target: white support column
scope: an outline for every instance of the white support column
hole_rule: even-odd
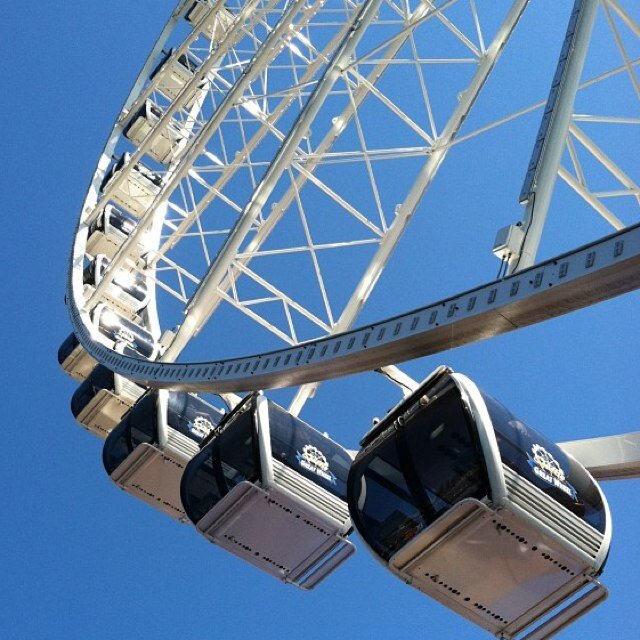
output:
[[[448,3],[435,9],[427,2],[418,6],[407,22],[406,28],[388,42],[380,60],[366,78],[358,74],[359,82],[353,92],[353,99],[347,105],[340,115],[334,118],[334,125],[306,161],[303,168],[298,166],[300,174],[264,220],[243,252],[244,256],[235,262],[240,265],[247,265],[251,260],[251,254],[257,251],[268,238],[294,200],[297,194],[312,175],[326,153],[329,152],[349,123],[356,115],[357,109],[371,92],[409,38],[414,28],[423,23],[425,19],[438,15]],[[193,216],[185,220],[185,226],[179,227],[178,233],[183,231],[211,202],[217,193],[233,175],[233,167],[230,166],[198,205]],[[266,123],[242,153],[245,158],[257,145],[256,136],[263,135],[268,129]],[[210,316],[226,296],[222,293],[212,292]],[[232,281],[227,274],[220,284],[219,291],[227,292]],[[334,38],[342,39],[350,24],[346,23]],[[163,249],[152,259],[152,263],[172,245],[168,239]],[[323,51],[333,51],[334,45],[330,43]],[[271,125],[276,122],[276,112],[273,112]],[[325,59],[320,55],[316,60]]]
[[[598,0],[576,0],[569,23],[567,33],[554,78],[550,94],[519,201],[526,204],[523,221],[524,240],[518,254],[510,257],[508,270],[509,274],[522,270],[534,264],[567,137],[576,93],[593,28]]]
[[[237,161],[225,166],[219,178],[213,185],[208,192],[179,224],[174,233],[154,255],[152,259],[154,263],[174,247],[178,240],[190,227],[236,174],[239,164],[246,161],[262,141],[275,127],[280,118],[296,98],[296,94],[292,93],[284,98],[262,123],[260,128],[252,137],[241,151]],[[345,24],[332,38],[317,57],[311,61],[306,70],[300,79],[300,84],[306,84],[312,80],[322,64],[326,63],[329,57],[343,38],[349,26]]]
[[[360,39],[377,13],[381,0],[366,0],[352,20],[352,26],[315,88],[265,174],[256,188],[227,239],[216,260],[211,266],[186,308],[184,320],[178,331],[174,340],[163,356],[163,361],[173,361],[192,337],[208,319],[212,310],[211,299],[215,299],[217,290],[240,246],[282,175],[289,165],[296,148],[309,129],[313,121],[333,86],[342,73]]]
[[[158,390],[156,411],[157,429],[157,435],[158,445],[162,451],[167,444],[168,438],[168,412],[169,390]]]
[[[402,371],[395,365],[388,365],[375,370],[380,373],[399,387],[402,391],[404,396],[407,397],[417,390],[420,385],[420,383],[412,378],[407,374]]]

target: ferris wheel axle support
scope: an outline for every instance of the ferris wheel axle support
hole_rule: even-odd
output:
[[[219,285],[239,249],[241,244],[275,187],[278,181],[289,165],[297,147],[307,132],[333,86],[342,73],[360,39],[377,12],[382,0],[366,0],[353,18],[351,27],[302,110],[293,126],[241,214],[219,253],[187,306],[184,320],[171,344],[163,356],[162,361],[173,361],[188,342],[198,331],[208,318],[212,307],[210,300],[214,298]]]
[[[534,265],[567,137],[576,93],[592,32],[599,0],[576,0],[573,8],[550,93],[520,196],[520,202],[526,205],[523,222],[524,237],[520,250],[509,259],[508,273],[513,273]]]

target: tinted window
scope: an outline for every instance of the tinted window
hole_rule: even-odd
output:
[[[253,414],[250,403],[245,402],[240,409],[230,414],[227,420],[221,424],[222,431],[211,439],[204,447],[201,452],[190,461],[185,470],[181,484],[181,497],[186,514],[192,522],[196,523],[228,493],[231,489],[244,480],[255,482],[260,478],[259,456],[254,433]]]
[[[128,456],[140,443],[157,443],[157,392],[150,392],[141,398],[116,428],[107,437],[103,450],[103,465],[110,475]]]
[[[197,523],[224,495],[220,488],[220,484],[217,477],[219,469],[219,464],[214,465],[211,448],[206,447],[188,463],[182,477],[181,484],[181,499],[187,516],[193,523]]]
[[[453,388],[426,406],[414,405],[412,412],[401,427],[393,431],[367,454],[354,463],[349,479],[349,504],[357,528],[372,548],[382,557],[387,560],[417,534],[457,502],[470,497],[481,499],[488,495],[488,482],[484,462],[474,429],[465,412],[457,389]]]
[[[275,404],[269,403],[269,422],[273,457],[342,499],[346,501],[346,485],[351,459],[345,449],[302,421]]]
[[[514,416],[507,408],[490,396],[482,393],[493,423],[503,463],[595,528],[604,533],[605,525],[605,513],[600,494],[595,483],[582,466],[571,460],[558,446]]]
[[[417,505],[420,501],[411,494],[403,475],[398,457],[395,437],[391,436],[375,449],[375,455],[365,459],[352,472],[350,491],[356,504],[350,504],[350,510],[359,531],[371,548],[383,558],[387,560],[401,547],[426,525],[426,521]]]
[[[402,451],[405,438],[407,455],[411,458],[411,466],[428,502],[430,517],[435,518],[444,510],[467,497],[483,498],[488,494],[488,482],[483,458],[475,430],[464,408],[457,388],[452,387],[442,397],[415,413],[400,433],[399,442]]]
[[[225,493],[244,480],[255,482],[259,480],[259,454],[254,425],[253,411],[247,408],[221,433],[211,443],[213,459],[219,461],[222,473],[221,478],[224,482],[225,488]]]
[[[122,232],[123,234],[128,235],[133,231],[137,223],[123,214],[123,213],[113,207],[111,207],[108,214],[105,210],[105,216],[108,216],[109,224],[114,228]]]

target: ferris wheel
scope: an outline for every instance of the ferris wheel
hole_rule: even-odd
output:
[[[615,153],[620,125],[637,131],[639,20],[629,2],[580,0],[566,10],[568,26],[548,98],[506,114],[482,99],[527,7],[527,0],[499,4],[477,0],[333,2],[329,0],[181,0],[148,57],[110,133],[83,204],[72,249],[66,297],[74,330],[58,352],[62,368],[81,382],[72,402],[73,414],[86,429],[106,439],[104,464],[115,483],[179,520],[191,520],[205,537],[266,571],[304,588],[314,587],[354,552],[348,537],[352,524],[347,496],[350,453],[297,418],[322,381],[360,371],[380,371],[414,401],[425,389],[396,367],[397,363],[527,326],[637,288],[640,248],[638,167],[620,165]],[[439,298],[408,312],[389,305],[389,317],[353,328],[414,217],[430,218],[424,196],[450,155],[538,108],[543,117],[519,198],[523,219],[493,225],[494,244],[485,249],[499,275],[480,278],[473,267],[461,293],[435,291]],[[561,250],[540,262],[536,258],[557,177],[611,228],[599,237],[584,237],[573,228]],[[512,618],[463,605],[452,608],[492,631],[512,637],[541,616]],[[576,443],[565,448],[605,477],[638,473],[630,460],[592,461],[588,445]],[[301,542],[284,549],[256,534],[267,504],[280,506],[274,528]],[[285,410],[255,391],[299,385]],[[604,524],[588,567],[595,574],[604,562],[610,534]],[[577,580],[552,602],[539,597],[539,615],[585,586]],[[589,57],[590,41],[607,35],[610,56]],[[246,461],[235,460],[242,435],[255,443]],[[608,96],[624,84],[629,92],[613,114]],[[436,228],[423,233],[425,250],[438,254]],[[206,491],[223,477],[228,486],[216,502]],[[293,444],[280,460],[274,455],[276,439]],[[463,397],[473,385],[447,373]],[[599,591],[585,598],[585,609],[603,599]],[[226,408],[195,394],[219,394]],[[391,568],[404,578],[408,560]],[[463,517],[482,518],[487,505]],[[402,533],[412,539],[425,524]],[[608,186],[595,188],[604,173]]]

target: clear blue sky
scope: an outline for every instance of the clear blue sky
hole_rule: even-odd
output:
[[[68,252],[79,207],[107,134],[137,71],[174,4],[172,0],[90,2],[73,0],[57,3],[32,1],[1,5],[3,134],[0,189],[4,224],[2,310],[4,445],[0,454],[3,490],[0,556],[0,634],[5,638],[309,638],[486,638],[491,637],[393,578],[361,546],[355,558],[313,594],[283,586],[207,543],[186,525],[180,525],[116,489],[102,470],[101,441],[78,428],[69,412],[69,399],[76,385],[58,369],[55,350],[70,330],[63,299]],[[421,379],[441,362],[469,375],[524,419],[556,441],[638,430],[638,297],[635,293],[539,326],[405,365],[409,374]],[[494,277],[498,266],[488,254],[495,230],[521,216],[516,202],[540,112],[516,124],[495,145],[480,141],[469,146],[469,154],[452,154],[424,203],[436,216],[438,236],[424,230],[417,218],[364,314],[369,320],[420,305]],[[638,600],[640,480],[605,485],[614,518],[613,548],[603,579],[612,594],[608,602],[563,634],[563,638],[634,637],[640,624]],[[535,0],[520,27],[499,93],[505,112],[545,97],[571,2]],[[351,448],[368,428],[372,417],[398,401],[397,391],[379,377],[365,376],[325,384],[302,416]],[[560,227],[574,216],[570,194],[560,191],[545,254],[564,248]],[[488,258],[477,266],[459,257],[461,249],[480,236]],[[575,215],[576,230],[594,238],[607,230],[594,217]],[[451,260],[435,273],[421,268],[421,256],[437,248]]]

